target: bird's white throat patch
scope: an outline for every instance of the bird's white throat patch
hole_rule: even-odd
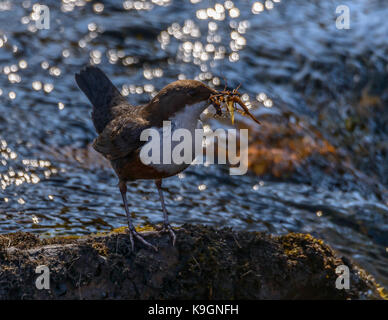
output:
[[[181,144],[182,149],[185,148],[189,148],[194,151],[196,143],[195,134],[195,130],[202,127],[199,118],[201,114],[208,105],[207,101],[202,102],[190,105],[186,105],[183,109],[174,114],[168,121],[164,121],[162,128],[150,128],[157,130],[160,136],[165,138],[161,139],[160,148],[159,161],[148,164],[159,171],[165,172],[172,175],[182,171],[189,166],[191,162],[195,159],[196,153],[187,154],[183,162],[178,164],[176,161],[169,161],[174,155],[167,155],[168,160],[166,158],[167,150],[174,150],[177,145]],[[187,137],[183,137],[183,141],[173,138],[181,138],[177,131],[179,129],[187,129],[193,139],[184,139]],[[151,141],[142,147],[142,151],[148,151]],[[203,137],[199,137],[200,141],[197,141],[197,144],[202,146]]]
[[[208,105],[207,101],[201,103],[190,105],[186,105],[184,109],[178,112],[167,121],[163,121],[163,127],[153,127],[145,130],[141,133],[140,140],[147,141],[142,147],[140,151],[140,158],[143,164],[150,166],[168,176],[177,174],[189,166],[195,158],[195,164],[203,164],[203,148],[206,147],[206,159],[210,156],[211,160],[210,163],[214,163],[214,143],[216,137],[218,146],[217,157],[218,164],[226,164],[226,155],[227,153],[229,163],[233,165],[240,164],[239,167],[234,167],[230,169],[230,175],[241,175],[247,173],[248,163],[248,129],[240,129],[238,134],[236,129],[218,129],[213,133],[211,129],[206,131],[206,135],[199,120],[200,115]],[[237,153],[237,145],[241,149]],[[239,143],[236,142],[238,136],[240,139]],[[208,146],[210,151],[208,154]]]
[[[200,115],[209,104],[206,101],[195,104],[190,105],[186,105],[183,109],[175,114],[170,120],[174,128],[175,129],[184,128],[189,130],[193,130],[198,127],[199,119]]]

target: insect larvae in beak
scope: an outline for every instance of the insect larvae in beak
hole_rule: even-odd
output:
[[[234,103],[233,99],[231,99],[228,97],[226,97],[226,100],[227,108],[230,114],[231,118],[231,121],[233,125],[234,123]]]

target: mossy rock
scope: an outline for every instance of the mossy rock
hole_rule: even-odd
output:
[[[220,229],[199,225],[195,226],[187,224],[176,230],[177,238],[176,246],[172,247],[168,234],[161,235],[154,231],[142,232],[145,238],[160,248],[158,252],[150,250],[137,241],[135,251],[131,250],[130,242],[125,227],[110,233],[79,237],[62,237],[42,239],[32,234],[19,232],[0,236],[0,299],[7,299],[380,299],[386,297],[386,292],[364,271],[344,258],[337,257],[333,250],[322,241],[309,235],[292,233],[284,236],[277,237],[262,233],[237,231],[228,228]],[[50,290],[38,290],[34,284],[39,275],[34,272],[38,265],[47,265],[50,270]],[[337,278],[336,267],[346,264],[350,271],[350,290],[337,290],[335,284]]]

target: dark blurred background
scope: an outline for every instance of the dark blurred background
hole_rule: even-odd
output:
[[[50,9],[49,29],[38,29],[39,11],[35,1],[2,1],[0,5],[0,234],[20,230],[37,233],[43,236],[78,234],[109,230],[126,224],[125,216],[117,186],[117,180],[109,166],[89,145],[96,136],[90,117],[90,104],[74,83],[74,73],[88,63],[96,64],[105,71],[132,104],[145,103],[165,85],[177,79],[194,78],[221,89],[226,82],[231,89],[241,83],[243,99],[263,124],[259,127],[247,118],[237,116],[237,127],[250,129],[249,172],[246,176],[229,176],[226,166],[193,166],[178,176],[165,181],[167,203],[173,223],[200,223],[281,234],[289,232],[305,232],[323,239],[342,254],[355,260],[388,287],[388,114],[387,110],[388,94],[388,2],[383,0],[323,1],[313,0],[253,1],[159,0],[131,1],[40,1]],[[157,194],[150,180],[130,184],[129,200],[136,224],[154,224],[162,221]],[[231,127],[228,119],[213,119],[211,110],[202,118],[206,127]],[[339,29],[337,7],[344,4],[349,10],[349,29]]]

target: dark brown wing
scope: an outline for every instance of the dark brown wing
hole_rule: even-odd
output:
[[[103,131],[94,141],[93,145],[94,149],[105,156],[108,160],[113,160],[125,157],[143,145],[146,141],[140,141],[141,132],[146,129],[151,127],[149,122],[140,117],[137,117],[132,114],[127,114],[113,120],[105,127]]]

